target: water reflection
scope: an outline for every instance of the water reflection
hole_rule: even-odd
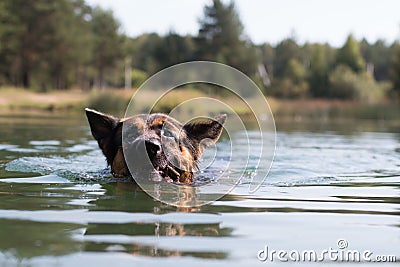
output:
[[[352,248],[372,249],[376,254],[393,254],[398,256],[400,215],[399,184],[400,178],[398,125],[383,125],[360,122],[347,124],[286,124],[278,122],[278,148],[275,162],[266,183],[254,194],[248,193],[248,185],[245,180],[229,194],[212,204],[196,208],[176,208],[154,200],[131,182],[116,182],[102,172],[106,166],[103,157],[91,140],[89,131],[83,120],[42,118],[30,122],[21,117],[13,121],[1,116],[0,121],[8,126],[2,130],[0,149],[0,264],[10,262],[35,266],[95,264],[102,267],[125,261],[126,265],[143,264],[172,264],[176,266],[204,265],[204,262],[223,265],[253,266],[258,263],[255,253],[267,244],[276,249],[324,249],[335,244],[338,238],[347,238]],[[185,192],[184,196],[191,196],[194,192]],[[190,197],[180,201],[191,201]]]

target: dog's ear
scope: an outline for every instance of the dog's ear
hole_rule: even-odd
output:
[[[93,137],[98,141],[100,141],[105,138],[110,136],[112,132],[117,125],[120,120],[120,119],[88,108],[85,109]]]
[[[212,119],[208,119],[204,121],[199,121],[191,123],[186,124],[183,128],[190,137],[192,139],[196,140],[206,146],[210,145],[216,142],[219,138],[222,132],[224,123],[225,123],[227,116],[226,114],[222,114]]]

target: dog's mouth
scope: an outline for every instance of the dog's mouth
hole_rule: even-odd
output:
[[[156,171],[161,176],[168,182],[175,182],[179,181],[181,174],[176,168],[168,165],[167,165],[164,167],[156,166],[154,167]]]
[[[193,173],[189,171],[183,171],[180,169],[176,167],[171,166],[167,164],[163,167],[158,166],[154,167],[155,170],[166,182],[171,183],[185,184],[189,184],[193,183]]]

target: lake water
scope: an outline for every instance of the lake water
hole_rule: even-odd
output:
[[[356,121],[325,123],[278,122],[276,155],[270,174],[257,192],[250,195],[247,184],[240,184],[230,193],[214,203],[197,208],[177,208],[156,201],[127,181],[116,181],[105,170],[105,160],[92,137],[84,116],[65,117],[52,115],[12,116],[2,115],[0,122],[0,266],[262,266],[296,261],[296,256],[312,249],[320,259],[332,264],[359,265],[343,256],[350,250],[358,252],[368,260],[400,260],[400,123],[368,122]],[[300,256],[298,266],[309,266],[310,262],[302,261]]]

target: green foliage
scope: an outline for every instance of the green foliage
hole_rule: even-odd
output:
[[[93,91],[89,97],[88,102],[87,100],[86,106],[93,109],[100,110],[103,112],[116,114],[114,113],[118,112],[121,112],[121,110],[125,110],[128,103],[127,99],[117,94],[108,92],[106,91]]]
[[[309,75],[308,79],[310,86],[310,93],[315,97],[322,97],[326,96],[327,92],[328,84],[328,73],[331,67],[332,63],[332,59],[333,55],[332,50],[334,50],[327,45],[323,45],[317,44],[311,48],[311,53]]]
[[[393,54],[390,69],[390,79],[393,85],[392,92],[393,92],[398,96],[396,97],[400,97],[400,43],[396,43],[392,46]]]
[[[285,77],[287,77],[292,80],[296,83],[299,83],[305,80],[307,75],[307,71],[304,65],[297,60],[295,59],[291,59],[288,63],[288,65],[285,71]]]
[[[374,76],[377,81],[389,80],[389,72],[390,64],[387,64],[391,61],[392,53],[390,46],[386,45],[385,40],[378,40],[373,44],[369,44],[367,40],[363,39],[360,43],[360,47],[361,53],[366,63],[372,64],[374,72]]]
[[[92,13],[91,29],[94,35],[93,46],[93,65],[96,67],[97,75],[95,82],[95,87],[104,88],[105,73],[114,67],[115,67],[116,63],[123,58],[123,53],[122,55],[123,47],[124,37],[118,34],[119,24],[114,17],[111,11],[105,11],[99,8],[95,8]]]
[[[197,58],[199,59],[216,61],[230,65],[240,70],[249,75],[254,75],[260,62],[258,58],[256,49],[245,37],[242,24],[235,8],[234,2],[225,5],[221,0],[213,0],[212,4],[205,6],[204,11],[204,16],[200,21],[200,27],[198,35],[196,39],[197,47]]]
[[[193,38],[189,36],[181,36],[175,33],[171,32],[166,35],[167,36],[162,37],[155,33],[149,34],[144,34],[130,41],[130,44],[132,48],[133,67],[146,72],[149,74],[153,74],[158,71],[164,68],[175,64],[193,60],[193,56],[195,51],[195,46]]]
[[[132,72],[132,86],[133,88],[137,88],[139,87],[147,80],[148,76],[145,72],[142,71],[137,69],[133,69]]]
[[[291,58],[285,68],[285,72],[283,78],[280,78],[274,81],[272,89],[270,93],[274,96],[284,98],[305,98],[308,94],[309,86],[307,80],[306,81],[307,75],[307,70],[304,65],[298,60]]]
[[[302,61],[303,57],[302,56],[302,50],[295,41],[294,39],[285,39],[277,45],[275,49],[274,72],[274,76],[277,77],[283,77],[289,65],[289,61],[293,59],[298,61]]]
[[[125,65],[126,59],[131,59],[132,81],[134,87],[138,87],[149,76],[162,69],[175,64],[193,60],[208,60],[221,62],[237,68],[249,76],[258,84],[266,87],[264,92],[278,97],[291,98],[302,98],[307,97],[353,99],[372,101],[382,98],[388,85],[381,82],[390,79],[395,94],[400,95],[400,48],[398,42],[389,47],[382,39],[370,45],[365,39],[359,42],[350,34],[342,48],[337,49],[327,44],[308,44],[301,45],[293,38],[288,38],[273,46],[269,44],[254,45],[246,35],[233,1],[212,0],[204,9],[204,14],[199,23],[198,36],[183,36],[171,31],[163,36],[153,33],[147,33],[135,38],[130,38],[121,33],[119,23],[111,11],[89,6],[82,0],[59,0],[55,1],[39,0],[32,1],[18,0],[1,0],[0,5],[0,86],[24,87],[39,91],[77,87],[83,89],[124,86]],[[210,93],[223,95],[225,91],[208,86],[205,90]],[[103,103],[101,98],[93,102]],[[261,79],[258,70],[263,73]],[[260,64],[264,65],[266,73]],[[269,88],[269,79],[272,84]]]
[[[271,79],[273,76],[274,70],[275,50],[271,45],[267,44],[264,44],[260,46],[259,49],[261,51],[262,63],[265,67],[267,72]]]
[[[0,5],[0,76],[3,83],[16,86],[22,86],[28,88],[33,88],[39,91],[46,91],[53,88],[62,89],[77,85],[84,88],[91,84],[96,73],[98,83],[102,84],[103,77],[105,71],[111,72],[122,55],[120,43],[123,36],[118,33],[119,26],[111,13],[97,8],[93,10],[82,0],[62,0],[54,1],[40,0],[34,1],[12,0],[3,0]]]
[[[234,3],[230,2],[228,5],[224,5],[221,0],[213,0],[212,4],[204,7],[204,18],[200,20],[199,38],[207,47],[207,52],[212,54],[214,56],[231,45],[235,46],[241,43],[241,39],[243,34],[243,26],[235,9]]]
[[[188,36],[181,36],[173,32],[168,33],[156,47],[154,54],[155,60],[162,63],[162,67],[171,66],[175,64],[180,63],[191,60],[191,58],[195,50],[194,43],[193,39]]]
[[[376,102],[381,101],[388,89],[388,84],[383,84],[377,83],[374,79],[370,74],[366,72],[360,73],[356,73],[351,69],[347,66],[343,65],[338,65],[329,76],[329,80],[330,86],[328,92],[328,96],[333,98],[344,99],[359,100],[367,102]]]
[[[365,63],[363,57],[362,57],[359,45],[352,35],[349,35],[343,47],[339,49],[337,54],[336,61],[336,65],[343,65],[347,66],[357,73],[360,73],[365,70]]]
[[[132,67],[144,71],[150,74],[153,74],[159,70],[159,65],[162,64],[155,59],[155,54],[162,41],[162,37],[155,33],[148,34],[143,34],[136,38],[131,40],[132,52]]]
[[[282,78],[275,81],[270,91],[269,90],[270,95],[280,98],[287,98],[292,99],[303,98],[307,96],[308,94],[308,89],[309,87],[307,82],[303,80],[303,81],[296,83],[292,80],[288,78]]]

